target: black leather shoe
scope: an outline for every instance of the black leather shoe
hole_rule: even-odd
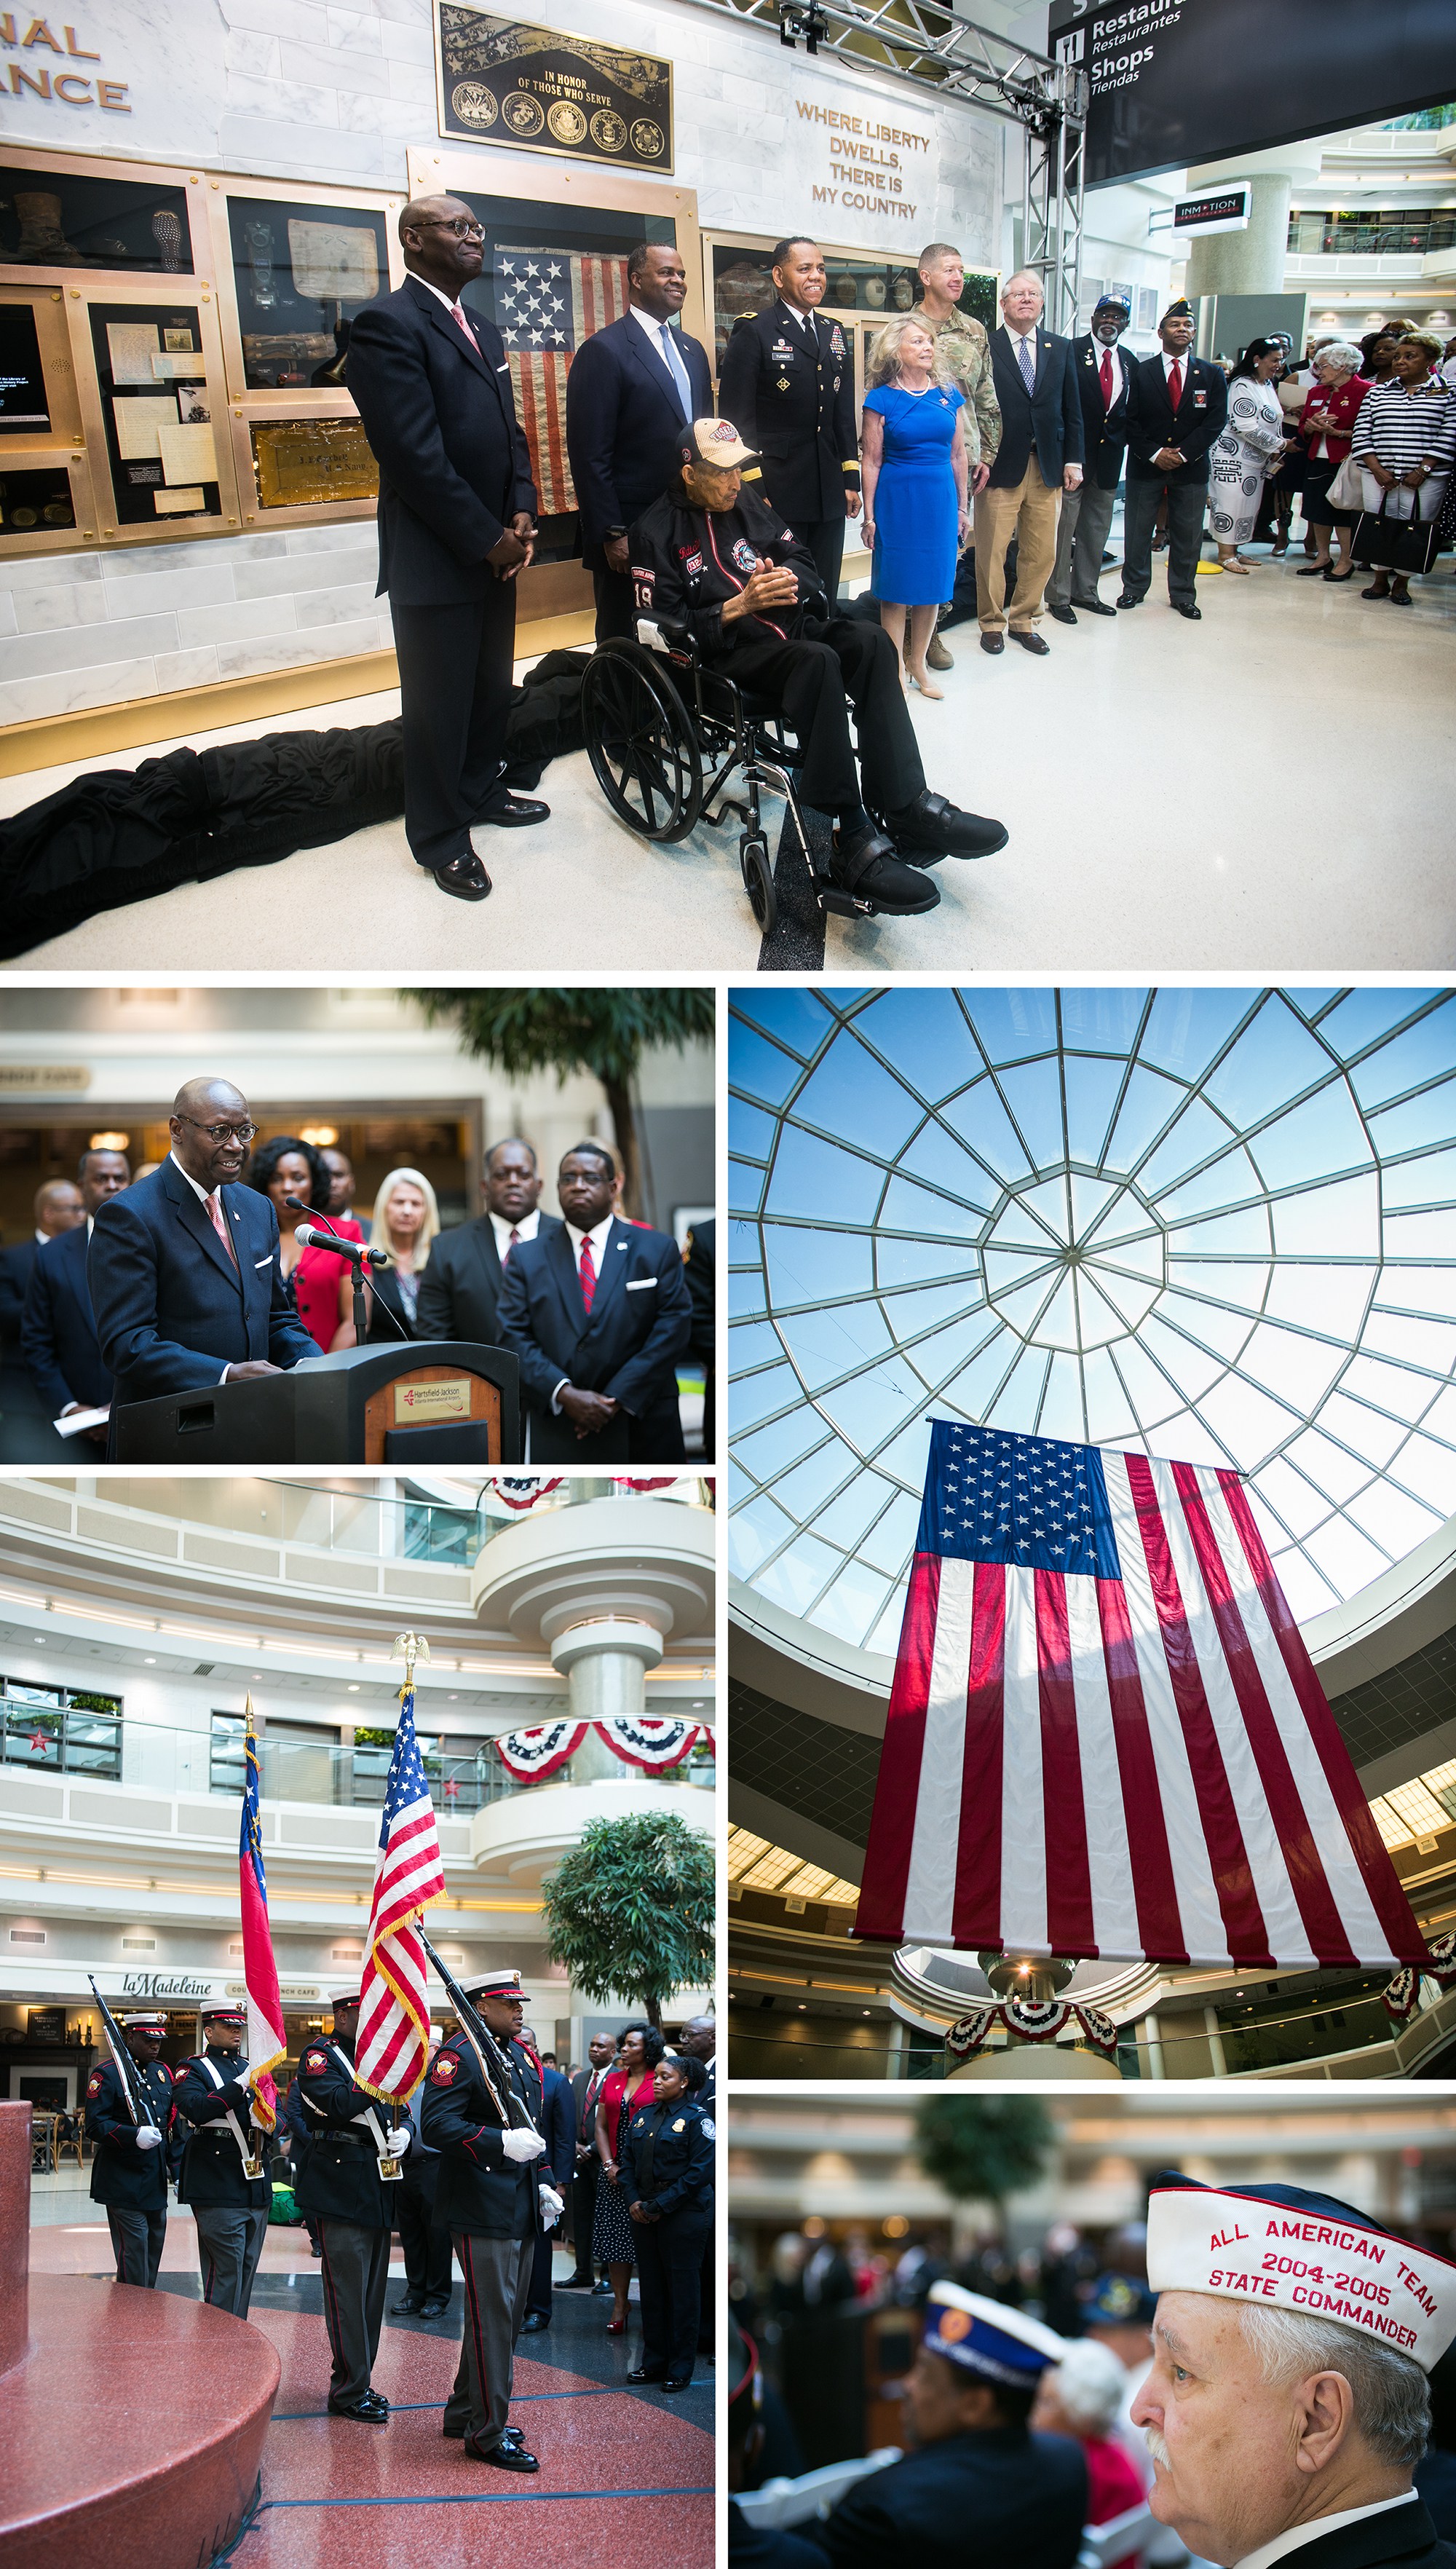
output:
[[[380,2394],[370,2392],[354,2403],[339,2403],[330,2398],[327,2404],[329,2414],[350,2418],[358,2423],[383,2424],[389,2421],[389,2406]]]
[[[1203,610],[1196,604],[1187,604],[1174,601],[1176,610],[1180,615],[1189,620],[1201,620]]]
[[[434,880],[442,891],[456,898],[473,902],[485,899],[492,890],[491,880],[480,860],[472,851],[453,860],[448,864],[434,871]]]
[[[473,826],[496,826],[511,828],[534,825],[550,817],[550,807],[543,801],[503,792],[494,798],[477,817]]]
[[[628,2371],[624,2378],[628,2384],[640,2385],[662,2384],[666,2378],[658,2373],[650,2373],[639,2367]]]
[[[1038,656],[1046,656],[1049,652],[1049,646],[1039,634],[1029,629],[1010,628],[1010,638],[1027,651]]]
[[[526,2474],[536,2474],[540,2468],[539,2460],[521,2445],[503,2442],[490,2449],[481,2448],[470,2435],[464,2437],[463,2450],[469,2458],[506,2470]]]
[[[1119,594],[1116,604],[1118,609],[1130,609],[1141,605],[1144,601],[1143,596],[1133,594],[1125,589]]]
[[[945,855],[969,860],[992,854],[1007,844],[1008,833],[998,822],[958,810],[943,797],[926,789],[903,812],[886,816],[899,856],[910,865],[920,867],[938,862]]]
[[[894,841],[872,823],[846,836],[841,830],[835,830],[829,880],[835,891],[870,912],[897,917],[920,915],[938,906],[938,890],[901,861]]]
[[[612,2295],[613,2289],[609,2281],[601,2280],[592,2285],[591,2289],[594,2297],[608,2297]]]
[[[401,2302],[391,2307],[391,2317],[423,2315],[425,2305],[421,2298],[408,2293]]]
[[[431,2319],[446,2315],[450,2308],[449,2298],[432,2297],[423,2304],[420,2315]]]
[[[539,2312],[528,2312],[522,2326],[522,2334],[536,2333],[546,2330],[550,2324],[548,2317]]]
[[[1081,603],[1080,612],[1102,616],[1115,616],[1116,608],[1106,603],[1099,598]]]
[[[1004,649],[1004,637],[999,631],[987,631],[980,634],[980,647],[984,652],[995,655],[1001,654]]]
[[[593,2291],[610,2288],[598,2287],[590,2275],[573,2276],[560,2283],[553,2286],[553,2290],[557,2292],[578,2290]]]
[[[1076,612],[1069,606],[1051,605],[1047,610],[1053,619],[1068,625],[1075,625],[1078,620]]]
[[[692,2381],[690,2377],[669,2377],[661,2385],[662,2389],[669,2393],[676,2393],[689,2389],[692,2386]]]

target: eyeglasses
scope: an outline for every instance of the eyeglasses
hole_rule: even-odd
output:
[[[423,218],[411,228],[439,228],[449,232],[458,239],[476,238],[484,240],[485,235],[484,226],[475,220],[458,218]]]
[[[237,1123],[202,1124],[198,1120],[180,1113],[177,1119],[189,1124],[206,1134],[207,1138],[218,1146],[230,1138],[245,1146],[249,1143],[259,1129],[255,1123],[249,1122]]]

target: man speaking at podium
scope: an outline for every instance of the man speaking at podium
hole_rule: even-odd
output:
[[[88,1259],[88,1276],[103,1361],[115,1377],[112,1420],[121,1405],[287,1370],[319,1352],[289,1301],[280,1264],[277,1218],[269,1198],[237,1183],[255,1130],[243,1097],[225,1080],[190,1080],[178,1093],[170,1123],[172,1151],[153,1173],[98,1208]]]

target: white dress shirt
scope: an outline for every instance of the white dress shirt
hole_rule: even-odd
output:
[[[453,316],[457,307],[458,298],[453,298],[445,293],[442,289],[416,271],[408,271],[419,284],[438,299],[449,313]]]
[[[603,1258],[614,1216],[609,1216],[586,1234],[567,1221],[565,1225],[571,1249],[573,1265],[579,1273],[582,1240],[590,1240],[592,1259],[598,1289],[601,1282]],[[559,1414],[558,1397],[560,1390],[568,1385],[569,1377],[563,1375],[552,1393],[551,1408],[553,1414]]]
[[[1327,2535],[1396,2507],[1416,2502],[1420,2493],[1413,2488],[1397,2497],[1323,2516],[1275,2537],[1237,2563],[1237,2569],[1273,2569],[1273,2565],[1298,2549]]]
[[[518,1246],[537,1238],[541,1219],[539,1209],[535,1209],[514,1225],[506,1218],[491,1211],[489,1215],[498,1254],[504,1266],[510,1253],[514,1229]]]
[[[802,310],[781,297],[777,309],[797,325],[805,339],[812,345],[817,344],[817,334],[813,327],[814,315],[807,310]]]
[[[1176,364],[1182,370],[1183,380],[1186,385],[1190,368],[1194,360],[1194,351],[1191,347],[1180,355],[1170,355],[1166,350],[1161,352],[1165,381],[1169,379],[1172,369]]]

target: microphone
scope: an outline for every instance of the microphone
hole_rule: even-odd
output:
[[[313,1224],[298,1224],[295,1230],[295,1238],[304,1246],[319,1246],[359,1265],[386,1268],[392,1263],[388,1253],[364,1243],[351,1242],[317,1229]]]

